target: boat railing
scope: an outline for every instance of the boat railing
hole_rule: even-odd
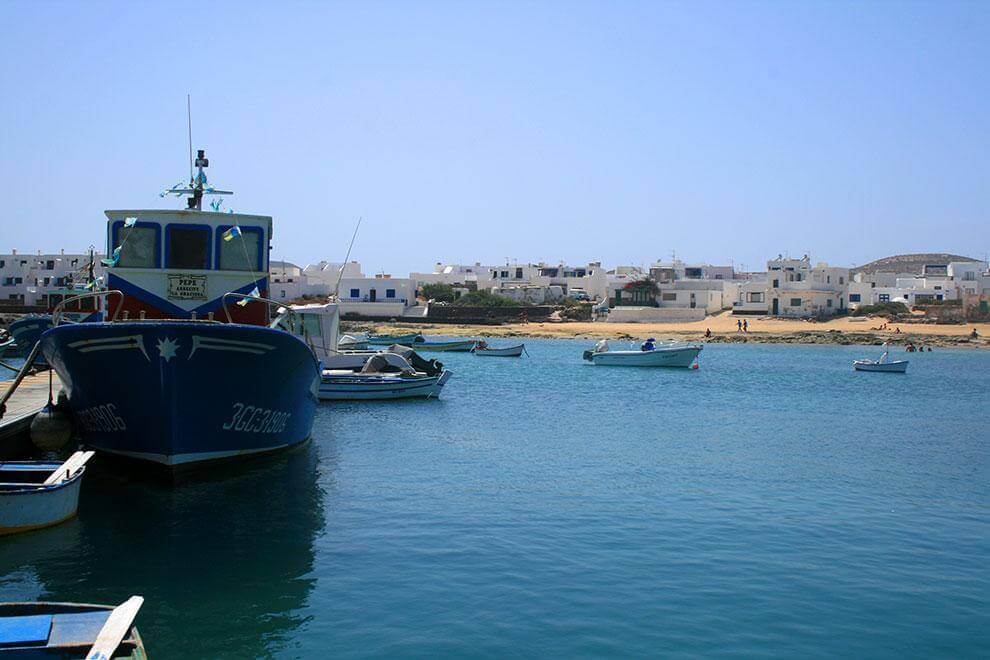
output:
[[[290,325],[290,329],[293,333],[297,322],[302,328],[301,319],[297,319],[298,313],[289,306],[281,302],[266,298],[254,295],[235,292],[227,292],[221,299],[223,309],[229,324],[234,322],[230,314],[227,303],[228,298],[236,298],[241,300],[256,301],[264,303],[267,305],[276,307],[278,315],[286,313]]]
[[[63,300],[53,309],[52,316],[52,322],[53,326],[59,325],[62,320],[64,309],[67,304],[71,302],[77,302],[84,299],[115,295],[120,297],[120,304],[115,309],[111,322],[115,321],[120,312],[123,301],[123,293],[118,290],[109,290],[105,291],[99,291],[89,292],[70,297]]]

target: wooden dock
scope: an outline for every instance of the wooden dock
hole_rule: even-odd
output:
[[[37,413],[47,405],[49,398],[49,374],[51,374],[52,398],[56,400],[61,389],[61,383],[54,371],[45,370],[39,373],[26,376],[22,381],[6,404],[6,411],[0,421],[0,440],[13,436],[28,430],[32,421]],[[13,383],[13,380],[0,381],[0,395]]]

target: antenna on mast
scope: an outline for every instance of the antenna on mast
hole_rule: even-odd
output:
[[[189,160],[190,176],[190,186],[192,186],[194,182],[194,167],[192,142],[191,119],[191,95],[187,93],[187,109],[188,131]]]
[[[348,262],[355,239],[362,221],[363,221],[363,217],[360,216],[354,231],[344,260],[338,272],[338,277],[331,297],[332,301],[338,299],[339,288],[344,270]]]

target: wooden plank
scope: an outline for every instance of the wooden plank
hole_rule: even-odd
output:
[[[137,614],[143,603],[144,599],[139,596],[132,596],[126,602],[115,608],[99,633],[94,643],[86,657],[86,660],[106,660],[112,657],[118,647],[129,631]]]
[[[78,451],[74,453],[46,479],[43,485],[52,485],[67,480],[81,468],[96,453],[92,451]]]

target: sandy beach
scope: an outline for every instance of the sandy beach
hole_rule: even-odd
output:
[[[936,347],[961,347],[990,348],[990,323],[943,325],[913,322],[905,323],[889,323],[884,331],[879,329],[885,322],[883,318],[845,317],[823,322],[790,319],[734,316],[729,313],[723,313],[698,322],[677,323],[534,322],[493,325],[434,324],[389,322],[379,324],[368,322],[342,322],[342,332],[407,332],[417,330],[427,334],[473,337],[513,337],[611,339],[631,339],[640,340],[650,337],[661,339],[696,340],[712,343],[727,343],[740,342],[879,345],[885,341],[900,345],[912,344]],[[746,319],[749,332],[738,332],[737,321]],[[969,337],[974,328],[978,334],[976,340]],[[706,338],[704,333],[710,329],[713,336]]]

